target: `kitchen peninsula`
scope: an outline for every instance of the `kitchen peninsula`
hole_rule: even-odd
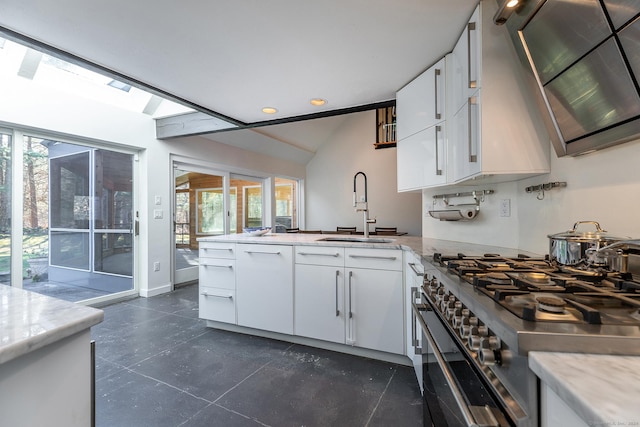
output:
[[[59,425],[70,426],[87,426],[91,424],[92,402],[92,368],[90,328],[103,320],[103,311],[8,286],[0,286],[0,425],[13,426]]]
[[[454,301],[484,316],[491,312],[502,313],[499,318],[482,320],[489,334],[502,332],[502,350],[483,352],[483,367],[500,373],[502,362],[488,358],[504,356],[511,352],[511,363],[504,359],[510,371],[519,371],[518,377],[527,376],[531,396],[520,403],[522,425],[537,421],[538,410],[545,416],[562,402],[587,424],[608,422],[617,407],[630,423],[638,415],[625,400],[608,399],[612,394],[600,393],[601,403],[585,411],[582,402],[584,390],[579,387],[560,387],[553,380],[555,370],[543,368],[545,354],[573,358],[565,348],[558,353],[548,347],[548,343],[572,341],[553,334],[537,349],[535,325],[530,321],[514,319],[492,299],[455,275],[434,258],[436,253],[458,257],[462,254],[479,259],[499,255],[498,268],[506,268],[508,263],[501,260],[528,256],[535,263],[544,257],[512,249],[409,236],[392,236],[388,239],[372,240],[335,236],[299,234],[268,234],[262,237],[240,234],[200,238],[200,317],[207,319],[207,326],[268,337],[411,365],[413,357],[411,315],[414,296],[411,290],[413,274],[409,267],[414,258],[432,284],[447,283],[449,297],[462,289],[466,290],[448,304],[445,316],[464,326],[464,321],[454,319],[459,315]],[[599,378],[607,378],[608,366],[634,374],[631,362],[640,362],[638,356],[618,356],[623,362],[601,366]],[[603,356],[588,353],[603,353],[596,339],[591,347],[579,345],[582,360],[593,360],[596,365]],[[538,401],[535,375],[540,378],[547,393]],[[637,389],[627,384],[612,384],[611,387],[623,387],[630,396],[636,395]],[[514,329],[515,333],[505,333],[504,328],[525,325],[524,329]],[[553,425],[550,419],[540,419],[541,425]],[[554,329],[548,325],[539,325],[539,331]],[[603,381],[599,386],[589,385],[604,390],[608,385]],[[428,345],[422,342],[423,352]],[[365,284],[357,283],[363,277]]]

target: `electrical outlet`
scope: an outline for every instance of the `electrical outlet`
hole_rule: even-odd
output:
[[[163,210],[161,209],[156,209],[153,211],[154,215],[154,219],[162,219],[163,217]]]
[[[155,271],[159,271],[160,269],[160,262],[157,261],[153,263],[153,270]]]
[[[500,202],[500,207],[499,216],[502,217],[510,217],[511,212],[510,203],[510,199],[502,199]]]

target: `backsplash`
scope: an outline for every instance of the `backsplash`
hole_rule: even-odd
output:
[[[640,168],[638,164],[640,157],[640,139],[623,145],[610,148],[583,156],[558,158],[551,153],[551,173],[516,182],[423,190],[422,228],[424,237],[508,247],[544,254],[548,252],[548,235],[571,229],[576,221],[598,221],[602,227],[613,235],[640,238],[640,223],[639,219],[640,205]],[[470,221],[447,222],[433,219],[426,212],[432,208],[433,195],[461,191],[469,191],[475,189],[493,189],[495,193],[486,197],[476,218]],[[567,187],[546,191],[542,200],[537,200],[537,193],[525,193],[525,187],[556,181],[567,181]],[[509,217],[500,217],[500,202],[509,198],[511,210]]]

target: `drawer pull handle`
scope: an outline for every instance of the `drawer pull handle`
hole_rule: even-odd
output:
[[[219,295],[209,294],[206,292],[204,292],[200,295],[207,297],[213,297],[227,299],[233,299],[233,295]]]
[[[207,251],[228,251],[232,252],[234,250],[231,248],[209,248],[203,247],[205,248],[201,248],[202,250]]]
[[[250,254],[264,254],[275,255],[279,255],[282,253],[279,251],[275,252],[261,251],[255,251],[245,250],[245,253]]]
[[[228,268],[230,269],[234,266],[230,265],[224,265],[206,264],[200,264],[204,267],[213,267],[224,268]]]
[[[319,256],[338,257],[339,255],[339,253],[332,254],[326,253],[314,253],[302,252],[298,252],[298,255],[305,256]]]
[[[424,277],[424,273],[417,270],[416,265],[415,263],[408,263],[408,264],[413,271],[416,275],[416,276],[420,277]]]
[[[352,258],[372,259],[389,260],[395,260],[398,258],[394,256],[386,256],[388,257],[383,256],[355,255],[348,255]]]

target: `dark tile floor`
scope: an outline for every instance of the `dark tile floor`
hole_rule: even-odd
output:
[[[421,426],[422,405],[419,389],[412,370],[407,367],[279,341],[211,329],[197,317],[197,285],[191,285],[167,294],[150,298],[139,298],[105,307],[105,321],[91,329],[96,343],[96,419],[98,427],[230,426]]]

